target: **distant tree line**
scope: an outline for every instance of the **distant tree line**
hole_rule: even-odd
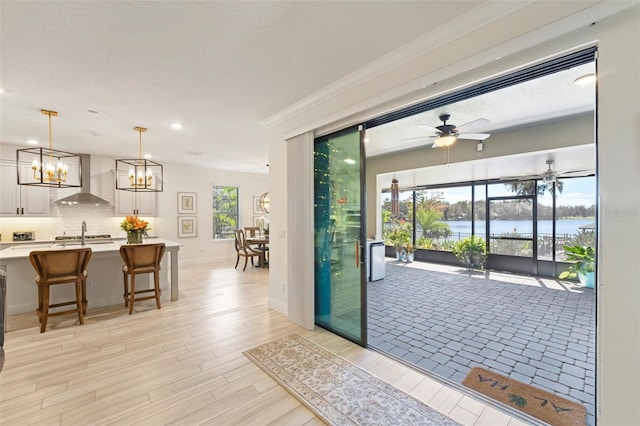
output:
[[[471,221],[471,200],[461,201],[451,204],[438,197],[422,199],[418,198],[418,206],[424,211],[436,211],[441,213],[439,220],[446,221]],[[520,201],[492,201],[492,214],[494,218],[498,217],[501,220],[526,220],[532,217],[532,207],[530,202],[526,200]],[[556,209],[557,219],[595,217],[595,205],[588,206],[582,205],[558,205]],[[411,221],[413,209],[412,201],[404,201],[400,200],[400,218]],[[486,216],[486,204],[484,200],[475,201],[475,220],[484,220]],[[552,216],[552,206],[538,205],[538,218],[551,220]],[[390,202],[385,202],[382,207],[383,211],[390,215]],[[432,215],[429,221],[433,222],[438,220]]]

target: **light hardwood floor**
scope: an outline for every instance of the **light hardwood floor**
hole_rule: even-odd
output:
[[[74,315],[50,318],[46,333],[40,334],[35,313],[10,316],[4,345],[7,357],[0,379],[0,422],[4,425],[68,425],[136,424],[155,425],[173,424],[252,425],[314,425],[323,424],[316,416],[242,355],[242,351],[291,333],[297,333],[336,353],[463,424],[470,425],[512,426],[526,424],[376,352],[365,349],[321,329],[307,331],[290,322],[284,315],[268,309],[268,270],[250,267],[244,272],[233,268],[233,262],[182,266],[180,272],[180,301],[164,302],[161,310],[156,310],[154,300],[136,303],[134,315],[128,315],[124,305],[98,309],[89,307],[84,325],[78,325]]]

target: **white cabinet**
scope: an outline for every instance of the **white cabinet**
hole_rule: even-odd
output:
[[[50,212],[50,192],[49,188],[17,184],[16,163],[2,161],[0,164],[0,181],[2,184],[2,188],[0,192],[0,216],[48,216]],[[33,172],[30,164],[20,164],[21,177],[25,180],[29,179]]]
[[[119,215],[132,215],[132,214],[140,216],[155,216],[156,212],[156,192],[135,192],[120,190],[116,190],[116,210]]]
[[[116,211],[118,215],[156,216],[157,192],[138,192],[123,190],[116,190],[115,201],[116,199]],[[119,187],[126,187],[129,185],[128,178],[128,174],[124,173],[120,173],[117,177],[119,179],[118,184]],[[154,183],[157,183],[158,179],[154,174]]]

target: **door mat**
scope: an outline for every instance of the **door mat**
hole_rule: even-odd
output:
[[[297,334],[293,334],[244,352],[246,356],[324,421],[331,425],[432,425],[453,426],[458,424],[414,398],[366,372],[357,366],[320,347]]]
[[[586,410],[584,406],[575,402],[510,378],[479,367],[474,367],[463,380],[462,384],[507,405],[541,420],[554,426],[581,426],[586,424]]]

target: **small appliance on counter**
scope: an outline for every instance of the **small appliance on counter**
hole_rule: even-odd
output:
[[[13,234],[13,241],[34,241],[35,239],[35,232],[33,231],[14,231]]]

